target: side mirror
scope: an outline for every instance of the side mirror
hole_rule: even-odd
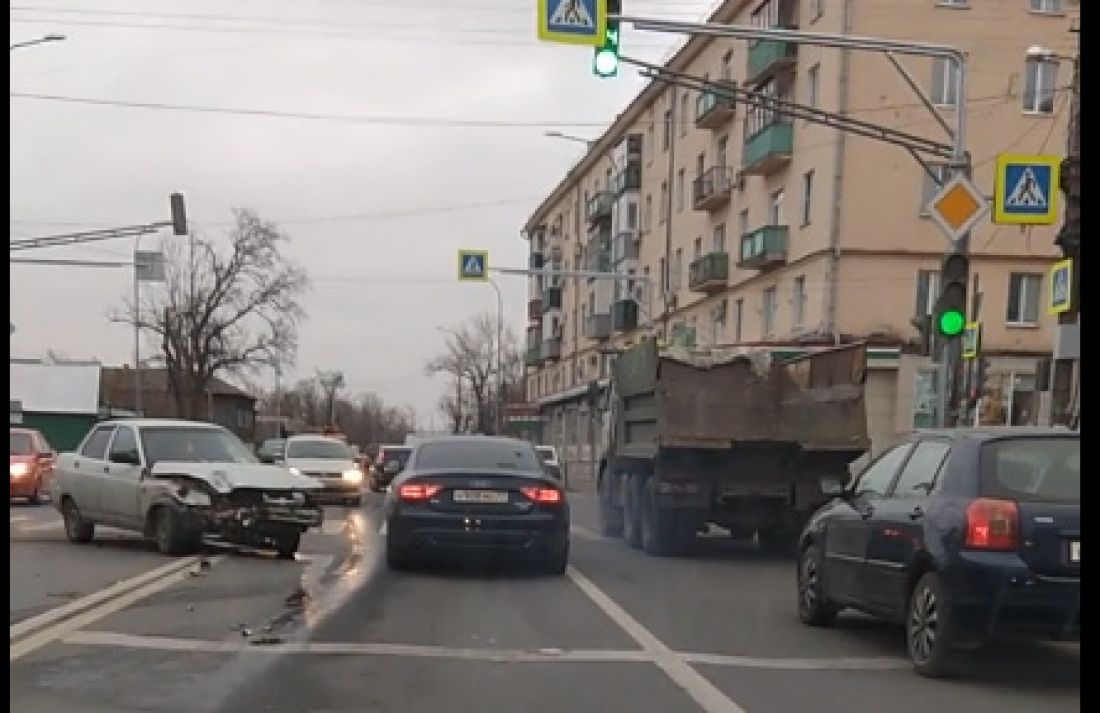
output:
[[[842,496],[845,491],[845,486],[843,482],[834,477],[822,477],[820,481],[821,492],[825,495],[832,498]]]
[[[114,463],[130,465],[140,465],[140,456],[136,450],[119,453],[112,453],[109,460]]]
[[[402,469],[400,461],[396,460],[391,460],[384,463],[383,472],[387,475],[393,476],[398,474]]]

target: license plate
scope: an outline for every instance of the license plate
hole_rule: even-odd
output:
[[[480,490],[455,490],[453,494],[453,501],[459,503],[494,504],[505,504],[509,502],[509,496],[507,492],[502,491]]]
[[[1080,563],[1080,544],[1079,540],[1073,540],[1070,542],[1069,553],[1069,558],[1072,563]]]

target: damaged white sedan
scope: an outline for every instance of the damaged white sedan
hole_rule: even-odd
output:
[[[177,420],[128,419],[100,422],[88,433],[76,452],[59,456],[53,483],[52,501],[62,514],[68,540],[79,544],[91,541],[96,524],[139,532],[154,540],[159,550],[166,554],[184,554],[199,549],[204,535],[213,535],[235,544],[276,550],[281,557],[294,557],[303,531],[320,525],[324,516],[316,497],[323,485],[315,479],[291,472],[285,467],[260,463],[249,448],[228,430],[212,424]]]

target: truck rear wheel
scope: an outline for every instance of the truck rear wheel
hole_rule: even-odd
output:
[[[696,522],[691,512],[674,508],[662,508],[658,506],[655,495],[647,489],[642,494],[642,546],[646,553],[655,556],[672,556],[689,554],[695,545],[696,529]]]
[[[606,537],[619,537],[623,535],[624,525],[623,508],[615,504],[613,496],[613,477],[605,472],[601,474],[598,487],[599,501],[599,525],[601,534]]]
[[[623,535],[628,544],[635,548],[641,548],[643,543],[642,521],[643,513],[642,500],[644,493],[642,485],[642,477],[636,474],[630,474],[622,478],[623,522]]]

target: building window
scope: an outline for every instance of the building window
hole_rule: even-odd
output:
[[[680,97],[680,108],[678,120],[680,128],[680,137],[686,136],[688,123],[687,118],[689,116],[688,111],[689,96],[687,91],[684,91]]]
[[[647,162],[647,164],[652,162],[654,151],[653,152],[654,144],[654,127],[652,123],[652,117],[651,122],[647,128],[645,136],[645,151]]]
[[[721,61],[720,78],[724,81],[728,81],[732,80],[732,61],[733,51],[731,50],[725,53]]]
[[[697,156],[696,163],[696,178],[700,178],[704,173],[706,168],[705,163],[705,153],[701,153]]]
[[[812,199],[814,171],[810,170],[803,174],[802,226],[811,224],[812,212]]]
[[[1041,274],[1011,273],[1010,278],[1006,317],[1006,322],[1011,325],[1037,325],[1039,318],[1039,309],[1042,278]]]
[[[720,169],[726,167],[727,157],[728,136],[721,136],[716,142],[716,148],[715,165]]]
[[[982,386],[978,412],[979,426],[1038,426],[1038,394],[1036,390],[1036,379],[1034,373],[1019,373],[1012,371],[1005,373],[991,373]]]
[[[770,198],[769,217],[770,221],[769,225],[776,225],[774,226],[786,225],[783,214],[783,203],[785,195],[783,189],[773,193]]]
[[[667,152],[670,147],[672,127],[672,109],[665,109],[664,116],[662,140],[662,149]]]
[[[811,10],[810,14],[811,18],[811,23],[821,18],[824,12],[824,0],[811,0],[810,4]]]
[[[1064,0],[1030,0],[1030,10],[1037,13],[1052,14],[1060,14],[1064,12]]]
[[[915,374],[912,419],[913,427],[918,429],[935,427],[938,422],[937,372],[933,369],[919,369]]]
[[[819,98],[819,83],[820,65],[816,63],[807,69],[807,80],[806,103],[810,108],[817,109]]]
[[[652,228],[652,195],[647,195],[645,201],[645,206],[642,224],[642,228],[647,231]]]
[[[677,248],[674,254],[674,259],[672,269],[670,288],[674,291],[680,289],[683,269],[683,248]]]
[[[668,217],[668,213],[667,209],[668,205],[668,187],[667,182],[661,182],[660,203],[658,207],[659,223],[664,224]]]
[[[696,237],[693,244],[693,260],[699,259],[702,255],[702,237]]]
[[[793,324],[796,328],[803,326],[805,315],[805,308],[807,297],[805,287],[805,276],[799,276],[794,279],[792,299]]]
[[[969,0],[936,0],[936,5],[946,7],[969,7]]]
[[[632,231],[638,227],[638,204],[632,201],[627,203],[626,208],[626,221],[625,219],[626,228]]]
[[[726,241],[726,232],[724,223],[720,223],[714,227],[713,234],[713,241],[712,245],[714,253],[725,253],[726,249],[725,243]]]
[[[919,211],[920,216],[929,216],[928,206],[932,199],[941,189],[944,183],[948,180],[949,174],[949,167],[944,164],[929,164],[929,167],[936,176],[935,180],[927,171],[921,170],[922,177],[921,200]]]
[[[735,343],[739,344],[742,340],[743,315],[744,307],[744,299],[737,299],[734,304],[734,313],[733,317],[734,323],[734,330],[733,338]]]
[[[678,170],[676,186],[676,195],[677,211],[681,213],[684,209],[685,201],[685,169],[682,168]]]
[[[934,58],[932,68],[932,83],[931,100],[936,106],[955,107],[958,102],[958,76],[953,64],[945,58]]]
[[[916,298],[914,315],[919,318],[927,316],[933,313],[939,294],[939,271],[920,270],[917,277]]]
[[[1048,59],[1028,59],[1025,65],[1025,83],[1023,95],[1023,111],[1030,113],[1049,114],[1053,112],[1058,64],[1058,60]]]
[[[775,328],[777,305],[777,288],[773,286],[765,289],[762,296],[762,337],[769,337],[774,334]]]
[[[737,238],[739,239],[749,233],[749,213],[748,209],[744,209],[739,213],[738,220],[738,231]]]
[[[666,261],[663,256],[659,261],[660,281],[662,294],[668,292],[669,278],[666,268]]]

